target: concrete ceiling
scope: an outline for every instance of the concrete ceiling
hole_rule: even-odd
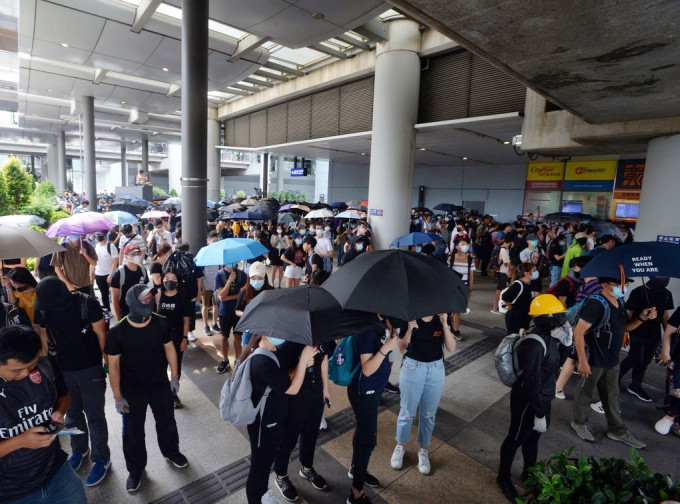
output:
[[[680,115],[680,9],[674,0],[596,1],[579,0],[575,1],[477,0],[390,0],[393,4],[425,24],[442,32],[513,75],[530,87],[588,122],[597,123],[676,116]]]

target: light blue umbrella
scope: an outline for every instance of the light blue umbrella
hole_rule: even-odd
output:
[[[136,216],[130,213],[122,211],[111,211],[103,214],[110,220],[117,225],[132,224],[136,224],[140,221]]]
[[[256,258],[264,254],[268,253],[268,249],[259,242],[252,239],[236,238],[228,238],[206,246],[202,247],[196,256],[195,261],[198,266],[218,266],[232,264],[243,260]]]
[[[442,237],[434,233],[426,233],[414,232],[395,238],[390,245],[390,247],[399,247],[412,246],[420,244],[430,243],[438,240]]]

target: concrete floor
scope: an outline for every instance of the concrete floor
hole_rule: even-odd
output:
[[[498,380],[493,364],[493,348],[504,332],[503,317],[489,313],[494,286],[486,279],[478,280],[471,302],[472,313],[463,317],[462,332],[466,339],[458,346],[457,353],[490,341],[481,355],[476,354],[447,377],[431,448],[432,475],[422,476],[416,468],[416,441],[408,445],[403,470],[395,471],[389,465],[394,439],[398,402],[379,414],[378,445],[372,456],[369,469],[382,483],[381,488],[368,492],[374,503],[505,503],[495,484],[499,448],[509,425],[509,389]],[[202,322],[198,322],[195,334],[200,340],[185,353],[180,395],[185,406],[175,413],[180,435],[180,447],[191,463],[185,470],[176,470],[163,459],[156,444],[153,415],[147,414],[147,447],[150,461],[139,493],[130,496],[125,490],[126,471],[122,453],[120,416],[116,413],[110,391],[107,399],[112,467],[106,480],[97,487],[87,489],[89,502],[105,504],[158,502],[177,503],[191,502],[240,504],[246,502],[243,488],[228,494],[217,479],[213,490],[206,490],[206,482],[216,471],[248,458],[249,444],[243,430],[222,421],[217,410],[220,389],[227,375],[217,375],[214,370],[220,358],[218,351],[220,336],[203,337]],[[676,479],[680,476],[679,437],[661,436],[652,427],[662,414],[655,408],[662,402],[664,370],[653,364],[648,371],[646,388],[654,399],[653,403],[643,403],[622,390],[620,403],[627,426],[649,446],[641,452],[653,470],[670,473]],[[592,414],[590,418],[597,440],[594,446],[581,441],[570,428],[574,379],[566,387],[567,400],[553,400],[552,426],[541,440],[539,458],[575,445],[575,454],[628,458],[628,447],[605,438],[606,423],[603,415]],[[350,462],[352,429],[325,442],[317,451],[315,467],[329,482],[329,492],[319,492],[298,477],[299,462],[291,461],[290,474],[303,502],[337,504],[345,502],[351,485],[346,473]],[[333,386],[331,393],[333,408],[325,414],[331,416],[349,407],[345,389]],[[523,466],[519,454],[512,474],[518,476]],[[399,364],[393,366],[391,382],[398,383]],[[84,479],[90,467],[89,459],[78,472]]]

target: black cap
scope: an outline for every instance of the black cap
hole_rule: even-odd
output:
[[[70,301],[72,296],[64,282],[60,279],[56,277],[46,277],[37,284],[36,291],[37,300],[41,308],[46,309],[57,309],[66,307]]]

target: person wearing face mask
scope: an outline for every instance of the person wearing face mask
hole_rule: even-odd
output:
[[[175,350],[177,357],[177,376],[181,378],[181,373],[182,357],[188,346],[188,334],[193,305],[187,300],[183,294],[181,284],[178,273],[174,270],[168,270],[163,274],[162,285],[162,289],[158,298],[156,313],[166,318],[169,325]],[[182,404],[176,393],[173,396],[173,407],[176,409],[181,408]]]
[[[34,313],[34,307],[36,296],[35,290],[37,283],[35,279],[28,269],[24,267],[17,267],[10,270],[9,274],[2,277],[3,284],[6,288],[8,296],[8,302],[17,306],[24,310],[32,324],[35,320]]]
[[[347,264],[360,255],[366,252],[366,241],[362,239],[356,239],[351,247],[349,240],[345,245],[346,250],[342,259],[341,266]]]
[[[519,257],[521,263],[529,263],[534,265],[539,272],[539,277],[531,280],[531,291],[539,293],[542,289],[542,284],[540,278],[540,266],[544,259],[542,252],[538,247],[539,243],[538,237],[534,234],[527,235],[527,245],[525,249],[521,250]]]
[[[674,434],[680,436],[680,346],[677,341],[680,328],[680,308],[677,308],[669,319],[665,328],[658,360],[659,365],[667,366],[666,377],[665,392],[663,406],[664,416],[655,423],[654,428],[659,434],[666,435],[672,430]]]
[[[563,235],[558,235],[549,242],[547,249],[547,255],[550,267],[550,282],[549,287],[553,287],[558,282],[564,262],[563,262],[566,255],[566,237]]]
[[[307,236],[304,240],[302,246],[307,258],[305,264],[304,275],[303,279],[304,283],[309,283],[309,279],[314,272],[323,269],[324,262],[322,257],[314,251],[318,241],[312,236]]]
[[[149,275],[155,287],[160,290],[162,286],[162,272],[163,266],[172,253],[173,252],[172,247],[168,244],[164,244],[152,258],[152,262],[149,267]]]
[[[97,256],[95,250],[86,240],[82,240],[80,235],[70,235],[62,245],[66,251],[53,254],[51,264],[55,270],[56,275],[66,284],[70,291],[79,291],[89,295],[94,295],[90,274],[90,266],[95,267],[97,262]]]
[[[307,368],[313,366],[317,351],[311,346],[304,347],[297,362],[292,366],[293,370],[292,377],[290,377],[288,364],[278,357],[278,347],[284,344],[284,339],[265,336],[254,335],[243,353],[242,360],[251,359],[252,400],[254,405],[258,404],[268,389],[269,391],[264,410],[259,412],[254,422],[247,426],[251,448],[250,467],[246,484],[246,492],[248,504],[273,504],[279,502],[268,488],[269,476],[283,435],[285,422],[287,415],[287,395],[294,396],[298,394],[305,378]]]
[[[170,232],[164,229],[161,219],[155,219],[151,231],[148,235],[147,242],[147,248],[155,253],[165,244],[172,245],[172,237]],[[155,247],[151,248],[154,243],[155,241]]]
[[[313,251],[322,258],[322,268],[329,273],[333,271],[333,260],[334,254],[333,245],[331,239],[331,229],[329,225],[325,225],[321,223],[315,224],[316,244]]]
[[[518,365],[522,372],[512,387],[510,398],[511,419],[508,433],[501,446],[499,470],[496,483],[509,501],[514,503],[518,495],[511,478],[512,465],[517,451],[522,448],[524,469],[521,478],[524,482],[528,476],[527,469],[537,463],[539,437],[549,428],[551,416],[551,401],[554,396],[556,374],[560,364],[560,358],[557,343],[571,345],[571,329],[566,320],[566,310],[556,298],[549,294],[543,294],[536,297],[531,303],[529,313],[533,318],[534,326],[531,332],[540,338],[542,343],[535,339],[526,338],[514,350],[518,355]]]
[[[120,321],[129,311],[126,301],[126,294],[131,287],[137,284],[147,284],[149,280],[146,269],[142,264],[143,257],[141,249],[135,243],[130,243],[125,246],[124,253],[127,263],[120,267],[113,273],[111,283],[111,295],[113,303],[113,310],[117,320]]]
[[[100,292],[101,300],[103,306],[106,311],[111,311],[110,300],[110,284],[113,274],[118,267],[118,259],[119,255],[118,250],[114,244],[108,241],[105,233],[96,233],[94,236],[97,242],[95,249],[97,257],[97,263],[94,271],[95,281]]]
[[[231,370],[229,359],[229,338],[232,333],[232,330],[238,322],[239,318],[235,313],[235,309],[239,294],[243,286],[246,285],[247,277],[245,273],[236,267],[236,263],[231,265],[225,265],[215,276],[215,288],[219,302],[219,311],[220,327],[222,335],[220,346],[222,360],[217,367],[216,372],[222,374]],[[238,359],[241,353],[241,333],[233,332],[235,358]]]
[[[656,312],[652,309],[645,309],[636,320],[627,321],[623,298],[627,290],[621,287],[622,278],[603,277],[598,279],[602,289],[600,294],[591,296],[585,300],[579,314],[579,319],[574,328],[574,345],[578,358],[578,371],[581,376],[576,386],[571,426],[582,440],[593,443],[595,438],[588,424],[588,415],[589,405],[597,388],[608,423],[607,437],[638,449],[646,448],[646,444],[635,438],[625,425],[621,416],[619,401],[619,356],[623,341],[624,332],[635,329],[645,321],[656,317]],[[590,354],[586,355],[586,344]]]
[[[264,253],[264,254],[255,258],[247,259],[245,267],[245,272],[248,273],[249,269],[252,264],[256,262],[260,262],[264,263],[269,260],[269,253]],[[257,242],[262,243],[263,238],[262,233],[259,229],[253,228],[254,229],[251,233],[251,238]],[[265,241],[264,246],[268,245],[268,242]]]
[[[567,250],[563,263],[562,271],[560,276],[565,277],[569,274],[570,264],[571,259],[582,256],[586,246],[588,237],[584,232],[578,232],[574,237],[574,239],[571,244]]]
[[[633,320],[640,318],[645,319],[643,312],[653,308],[657,316],[646,320],[629,333],[630,337],[630,347],[628,355],[621,363],[619,382],[632,369],[632,379],[627,389],[629,393],[644,402],[651,402],[652,400],[642,386],[646,369],[654,357],[664,329],[667,324],[671,311],[674,307],[672,293],[667,288],[669,277],[651,277],[647,283],[632,290],[625,305],[628,319]]]
[[[344,247],[347,240],[348,234],[347,225],[340,223],[336,229],[336,236],[333,242],[337,247],[337,258],[338,266],[342,264],[345,251]]]
[[[270,254],[270,258],[272,269],[272,285],[276,288],[281,288],[281,284],[283,283],[283,263],[281,256],[290,245],[288,239],[284,234],[283,226],[279,224],[270,239],[270,244],[272,252]],[[278,287],[277,284],[277,276],[278,278]]]
[[[455,253],[452,258],[452,269],[460,276],[462,280],[470,289],[470,295],[474,285],[474,279],[475,265],[471,253],[470,243],[464,235],[459,235],[455,244]],[[452,313],[452,330],[455,337],[459,342],[464,339],[460,332],[461,313]]]
[[[532,281],[538,279],[538,272],[533,264],[529,263],[522,263],[519,269],[519,279],[513,282],[507,290],[502,294],[501,298],[508,310],[505,316],[505,322],[508,335],[519,333],[520,329],[526,330],[529,326],[530,320],[529,310],[532,299],[532,294],[530,286]]]
[[[299,285],[303,275],[303,268],[306,262],[306,256],[302,246],[304,237],[296,233],[293,237],[293,239],[289,247],[282,256],[282,262],[287,265],[284,271],[284,277],[286,280],[286,287],[294,287]]]
[[[145,257],[146,253],[146,242],[143,237],[136,233],[132,225],[130,224],[124,224],[121,229],[121,236],[119,236],[118,248],[119,252],[119,264],[123,265],[127,265],[127,258],[125,257],[124,250],[127,245],[131,243],[138,246],[142,253],[142,257]]]
[[[123,417],[123,451],[129,475],[126,482],[126,489],[130,494],[138,490],[147,461],[145,438],[145,422],[147,409],[150,405],[155,420],[158,445],[163,456],[177,468],[186,468],[189,460],[179,451],[179,436],[174,416],[173,397],[179,390],[179,372],[175,348],[169,323],[165,318],[153,313],[155,297],[152,289],[144,285],[134,285],[126,294],[126,304],[129,308],[129,314],[116,325],[110,329],[104,351],[108,355],[111,383],[116,409]],[[172,378],[168,382],[167,369],[169,364]]]
[[[269,283],[264,263],[260,262],[256,262],[252,264],[248,274],[249,280],[241,289],[238,295],[235,308],[235,316],[241,317],[247,306],[257,295],[266,290],[272,290],[273,288]],[[246,345],[248,342],[244,340],[243,344]]]

